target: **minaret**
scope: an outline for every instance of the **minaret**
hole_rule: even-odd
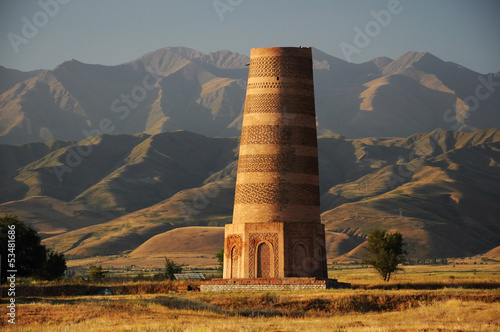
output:
[[[225,227],[224,279],[259,278],[313,277],[320,279],[327,279],[324,225],[320,222],[319,182],[312,60],[311,48],[281,47],[255,48],[251,50],[249,72],[240,146],[233,218],[233,222]]]

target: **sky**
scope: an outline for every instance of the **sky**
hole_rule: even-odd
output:
[[[326,0],[299,1],[294,0],[56,0],[0,0],[0,66],[26,71],[38,69],[52,69],[67,60],[75,59],[85,63],[115,65],[133,60],[148,52],[168,46],[184,46],[204,52],[227,50],[248,55],[253,47],[290,46],[312,46],[341,59],[356,63],[362,63],[382,55],[395,59],[409,51],[429,52],[446,61],[451,61],[483,74],[500,71],[500,1],[496,0]]]

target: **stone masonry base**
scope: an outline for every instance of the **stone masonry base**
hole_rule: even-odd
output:
[[[350,288],[350,284],[340,283],[335,279],[323,279],[309,278],[253,278],[231,279],[214,279],[207,281],[202,281],[200,288],[201,292],[216,291],[243,291],[278,290],[276,291],[285,290],[318,289],[343,288]]]

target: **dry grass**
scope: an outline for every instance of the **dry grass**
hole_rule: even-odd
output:
[[[405,277],[409,283],[436,283],[448,275],[450,268],[456,277],[454,287],[446,287],[439,289],[354,289],[311,291],[208,293],[198,293],[194,292],[161,294],[161,289],[154,294],[143,294],[103,296],[70,296],[48,297],[34,296],[17,298],[17,323],[15,327],[8,324],[5,309],[1,309],[0,330],[19,329],[25,331],[225,331],[500,331],[500,289],[460,289],[458,281],[499,282],[497,265],[489,263],[488,265],[424,266],[406,267],[404,273],[399,274],[392,285],[405,282]],[[333,270],[342,281],[350,281],[376,288],[380,279],[369,269],[353,268],[347,269],[345,265],[342,270]],[[5,308],[6,302],[4,298],[0,307]],[[470,271],[475,267],[476,273]]]
[[[112,267],[119,270],[122,267],[133,266],[148,268],[164,268],[165,260],[165,256],[179,263],[184,264],[188,267],[193,268],[213,268],[218,266],[215,256],[216,251],[208,253],[190,252],[169,252],[167,256],[165,253],[161,254],[156,254],[148,256],[131,257],[128,255],[121,257],[117,255],[111,256],[104,256],[97,259],[95,257],[69,260],[66,266],[77,270],[88,269],[88,266],[96,263],[101,265],[105,268],[109,268]]]
[[[457,260],[457,264],[439,265],[424,265],[404,266],[402,271],[397,271],[391,278],[390,283],[384,283],[374,269],[368,266],[364,267],[360,265],[336,265],[334,270],[329,270],[329,277],[337,279],[343,282],[349,282],[353,284],[375,286],[383,283],[384,285],[407,284],[440,284],[447,287],[456,286],[467,283],[496,283],[500,282],[500,262],[488,262],[488,264],[484,264],[479,260],[471,261]]]
[[[28,331],[108,331],[112,330],[129,331],[333,331],[454,331],[500,331],[499,319],[500,305],[498,301],[489,303],[483,302],[481,296],[492,299],[499,296],[498,291],[479,291],[471,292],[479,296],[479,300],[471,301],[445,297],[428,300],[421,300],[410,307],[387,311],[368,311],[361,314],[355,307],[344,313],[326,312],[312,309],[306,310],[301,305],[328,299],[341,302],[353,300],[362,295],[369,296],[374,304],[384,292],[379,290],[363,291],[342,291],[261,293],[251,294],[192,294],[97,297],[50,298],[42,300],[34,298],[24,300],[25,304],[19,305],[17,329]],[[288,302],[294,303],[295,311],[286,310],[289,314],[285,315],[277,309],[248,309]],[[389,297],[409,297],[413,292],[403,291],[392,291]],[[2,317],[2,330],[12,329]],[[239,299],[246,308],[244,312],[239,312],[243,308],[235,306]],[[469,291],[461,290],[458,295],[466,298]],[[227,305],[216,305],[208,302],[225,302]],[[438,296],[438,291],[429,293]],[[232,303],[233,307],[224,308]],[[253,310],[254,314],[249,314]]]

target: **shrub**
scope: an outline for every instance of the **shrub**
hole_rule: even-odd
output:
[[[175,279],[175,278],[174,274],[178,274],[182,273],[182,264],[179,264],[165,257],[165,277],[171,281]]]
[[[109,271],[103,271],[102,266],[100,265],[90,265],[89,270],[89,279],[93,281],[99,281],[103,280],[108,272]]]
[[[375,229],[368,234],[366,251],[363,258],[363,263],[369,264],[373,266],[381,276],[383,280],[388,282],[390,280],[391,274],[397,270],[402,270],[397,266],[405,262],[405,257],[408,253],[403,249],[404,243],[401,233],[397,232],[390,234],[381,229]]]

